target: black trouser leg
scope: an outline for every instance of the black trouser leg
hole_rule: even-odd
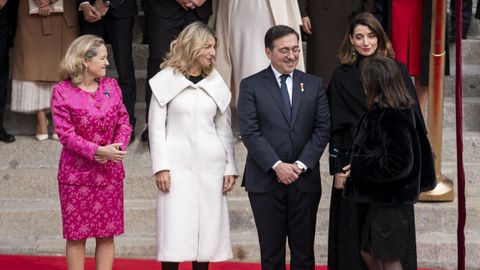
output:
[[[146,20],[146,26],[149,42],[149,55],[147,69],[147,74],[145,90],[146,116],[146,123],[148,123],[149,108],[152,92],[149,81],[154,75],[160,71],[160,65],[165,55],[169,50],[171,41],[181,32],[181,22],[172,21],[147,13],[146,14],[145,18]]]
[[[291,186],[288,191],[288,242],[291,253],[290,270],[312,270],[315,268],[314,245],[316,226],[316,217],[321,195],[321,192],[302,192]]]
[[[279,184],[278,189],[265,193],[257,193],[249,192],[248,195],[255,221],[259,240],[262,270],[286,270],[285,255],[285,249],[287,233],[287,196],[286,187]]]
[[[462,0],[462,38],[465,38],[469,28],[472,16],[472,0]],[[451,23],[451,28],[453,33],[456,33],[456,12],[455,8],[456,4],[456,0],[452,0],[450,1]]]
[[[0,129],[4,128],[3,127],[3,120],[6,101],[7,95],[7,87],[9,76],[9,32],[10,26],[9,28],[8,10],[6,10],[7,6],[3,7],[5,8],[0,9],[0,69]]]
[[[178,262],[163,262],[161,263],[162,269],[163,270],[178,270],[179,264]]]
[[[133,29],[134,17],[116,18],[112,16],[107,16],[105,19],[107,32],[112,48],[115,62],[118,73],[118,82],[122,92],[123,98],[123,102],[129,115],[129,121],[132,126],[135,126],[136,120],[134,113],[136,100],[136,84],[133,57],[132,43],[133,41]]]
[[[209,264],[209,262],[198,262],[194,261],[193,260],[192,265],[193,270],[208,270]]]

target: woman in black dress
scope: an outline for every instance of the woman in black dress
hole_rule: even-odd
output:
[[[330,174],[334,176],[331,198],[329,224],[328,269],[343,269],[347,270],[368,269],[361,257],[361,235],[363,226],[365,222],[368,205],[347,200],[342,195],[348,175],[343,170],[344,166],[350,163],[350,154],[357,124],[361,115],[366,112],[366,98],[360,78],[360,71],[359,66],[364,59],[376,55],[395,59],[395,54],[388,38],[377,19],[368,13],[361,13],[354,18],[351,23],[339,52],[339,57],[342,64],[333,73],[327,92],[331,114],[330,160]],[[415,89],[405,66],[397,62],[409,92],[416,102],[414,108],[419,135],[425,146],[425,152],[431,153],[426,135],[426,131],[418,104]],[[412,221],[406,233],[406,244],[405,253],[400,259],[405,269],[416,269],[416,258],[415,227]],[[413,221],[414,213],[412,206],[407,218]],[[432,158],[427,156],[425,162],[433,164]],[[434,183],[425,183],[425,187],[430,187]],[[435,174],[426,170],[425,173]]]

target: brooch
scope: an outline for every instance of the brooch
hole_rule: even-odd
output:
[[[108,88],[104,90],[104,95],[108,97],[110,97],[110,93]]]

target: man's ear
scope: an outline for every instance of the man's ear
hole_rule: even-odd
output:
[[[265,51],[266,55],[269,60],[271,60],[272,52],[267,46],[265,49]]]

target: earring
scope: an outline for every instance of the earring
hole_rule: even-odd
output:
[[[355,47],[352,47],[352,56],[355,56],[356,54],[356,52]]]

